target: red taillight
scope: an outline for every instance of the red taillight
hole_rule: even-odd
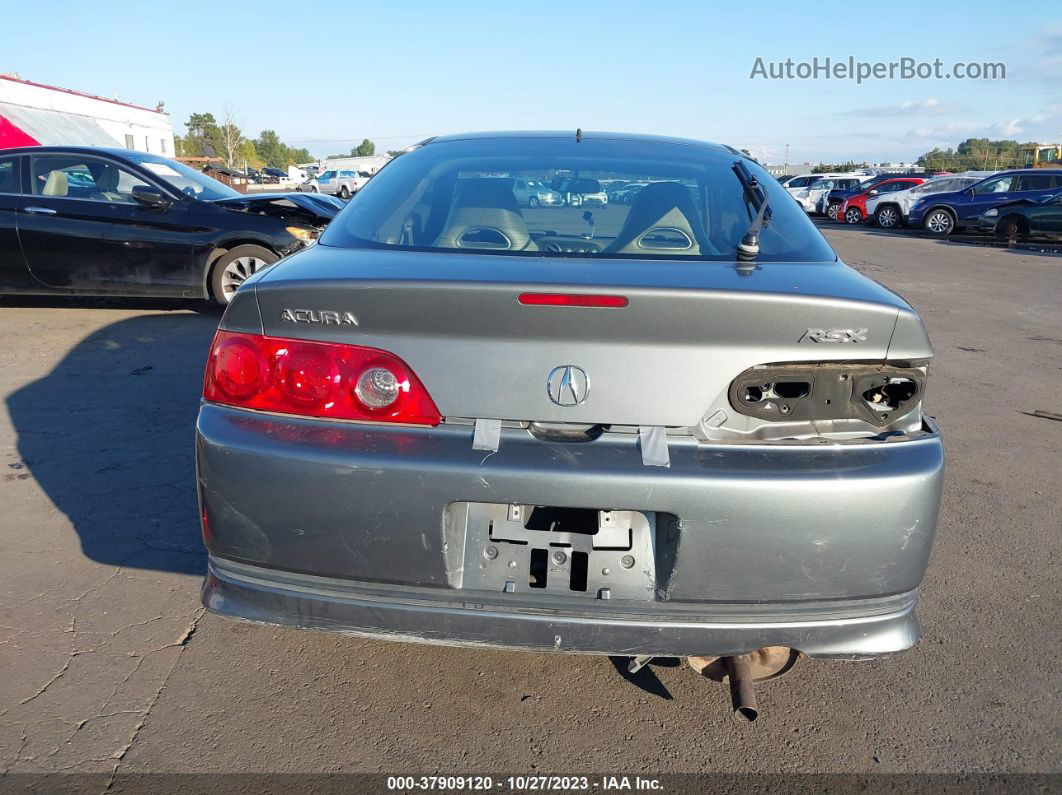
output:
[[[627,296],[611,295],[578,294],[534,293],[523,293],[519,295],[519,303],[524,305],[547,306],[621,308],[629,305]]]
[[[204,381],[204,399],[215,403],[287,414],[380,422],[380,421],[435,426],[441,421],[438,410],[426,390],[409,367],[394,355],[380,350],[344,344],[313,342],[223,331],[218,331],[212,344]]]

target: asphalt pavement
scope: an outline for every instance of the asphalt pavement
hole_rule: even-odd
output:
[[[197,597],[204,565],[194,494],[192,434],[206,350],[221,312],[202,302],[9,298],[0,303],[0,571],[0,770],[7,772],[453,772],[847,772],[851,773],[1060,772],[1060,613],[1062,526],[1062,422],[1029,415],[1037,409],[1062,414],[1062,256],[954,243],[833,225],[825,232],[843,259],[908,299],[924,317],[937,351],[925,403],[946,434],[947,476],[941,523],[921,598],[922,642],[909,652],[869,663],[802,661],[787,677],[759,686],[760,720],[748,725],[731,717],[728,692],[674,661],[661,661],[633,676],[613,659],[419,646],[235,622],[202,612]]]

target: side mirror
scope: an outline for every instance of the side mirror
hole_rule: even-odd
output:
[[[132,188],[131,194],[134,199],[144,205],[150,207],[157,209],[167,209],[172,203],[171,199],[164,194],[159,188],[147,185],[137,185]]]
[[[869,191],[868,194],[869,197],[873,197],[879,194],[878,190],[874,189]]]

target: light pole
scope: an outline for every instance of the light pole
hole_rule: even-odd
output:
[[[788,174],[789,150],[790,145],[787,143],[785,146],[785,154],[784,161],[783,174]]]

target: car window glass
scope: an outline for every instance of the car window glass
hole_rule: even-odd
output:
[[[131,204],[137,202],[132,196],[133,187],[147,185],[144,179],[110,162],[81,156],[56,155],[33,157],[31,166],[32,190],[34,195],[71,198],[96,201]]]
[[[320,245],[372,249],[389,248],[470,254],[505,254],[538,257],[664,258],[733,261],[741,241],[755,217],[763,189],[767,194],[770,212],[760,234],[760,261],[832,261],[834,256],[800,206],[760,167],[749,162],[743,166],[757,179],[758,190],[743,189],[732,152],[626,141],[596,141],[573,150],[554,141],[503,139],[433,143],[398,157],[365,187],[359,197],[359,212],[329,225]],[[544,183],[544,190],[514,193],[515,181]],[[603,185],[628,182],[623,190],[605,192]]]
[[[11,194],[22,192],[19,183],[17,166],[18,162],[17,157],[0,160],[0,193]]]
[[[1024,174],[1019,176],[1018,191],[1048,190],[1053,187],[1052,175],[1044,174]]]
[[[988,180],[976,186],[974,189],[975,194],[1002,193],[1010,191],[1013,180],[1013,175],[1009,175]]]

